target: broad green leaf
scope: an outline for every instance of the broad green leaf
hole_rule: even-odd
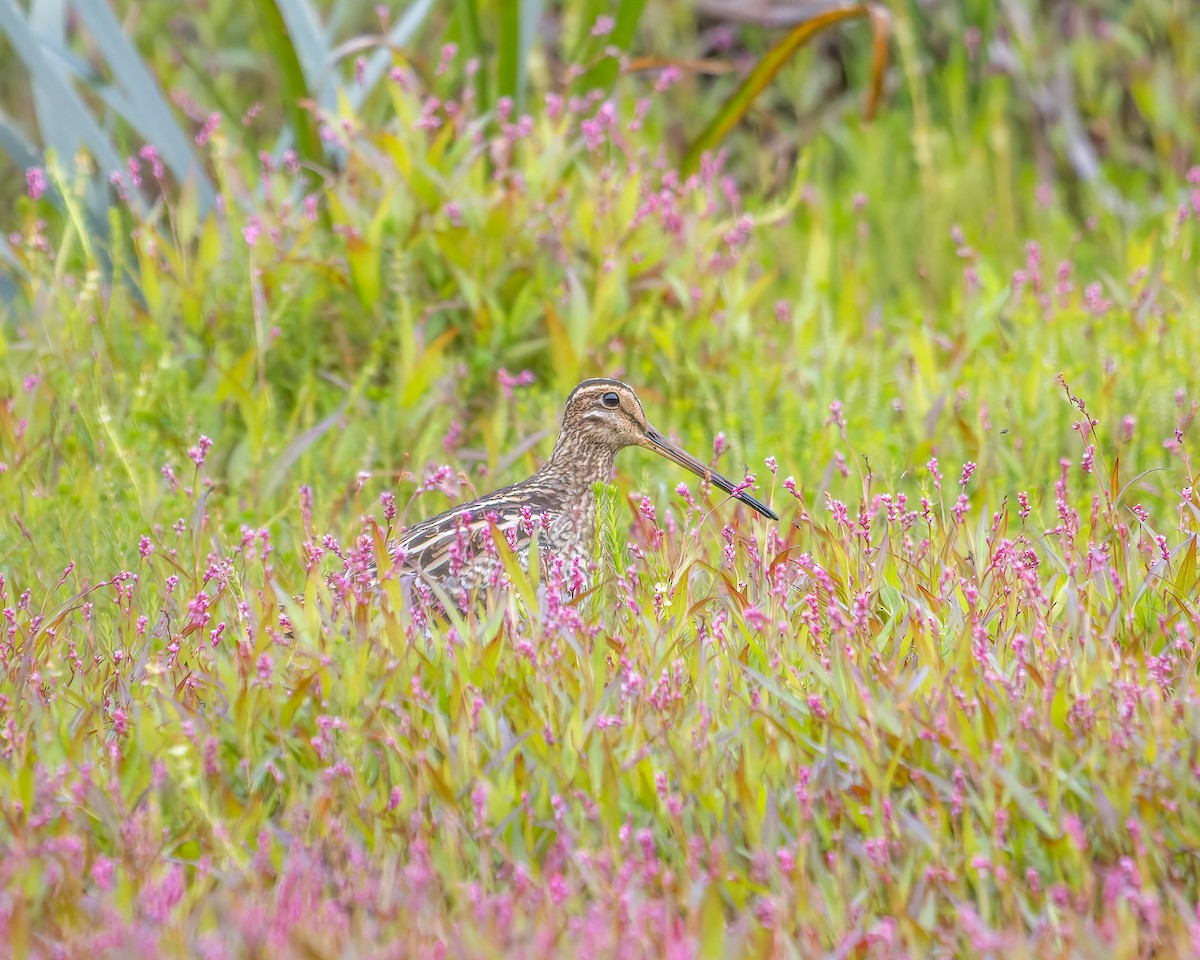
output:
[[[301,64],[300,55],[276,0],[253,0],[265,41],[280,83],[283,107],[295,140],[298,154],[305,161],[317,167],[324,166],[325,156],[316,119],[306,106],[313,94],[309,87]]]
[[[460,41],[461,52],[464,57],[481,61],[489,52],[485,47],[483,31],[478,0],[456,0],[455,7],[454,24],[457,28]],[[488,83],[488,71],[480,68],[475,74],[476,96],[481,110],[488,110],[492,106]]]
[[[512,100],[514,117],[523,113],[527,96],[529,59],[536,34],[537,26],[542,14],[542,0],[510,0],[500,4],[499,17],[498,64],[498,92],[500,97],[508,97]]]
[[[335,108],[334,92],[331,86],[329,72],[332,66],[332,50],[317,12],[307,0],[277,0],[276,6],[285,26],[306,84],[322,110],[331,111]]]
[[[1197,537],[1193,536],[1185,553],[1175,579],[1175,591],[1181,597],[1195,597],[1194,589],[1197,579]]]
[[[726,937],[725,932],[725,909],[718,884],[710,879],[706,885],[700,909],[701,916],[700,927],[700,957],[705,958],[716,958],[725,956]]]

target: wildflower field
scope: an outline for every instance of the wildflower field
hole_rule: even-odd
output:
[[[1199,431],[1200,381],[1200,24],[1189,0],[941,0],[870,5],[823,31],[713,3],[363,5],[95,3],[0,4],[0,957],[64,957],[1192,957],[1200,953]],[[366,566],[404,526],[531,473],[550,451],[568,391],[591,375],[630,382],[656,426],[777,510],[774,524],[642,450],[624,451],[606,491],[592,568],[508,569],[508,589],[482,610],[442,621],[403,603],[394,577],[370,590]]]

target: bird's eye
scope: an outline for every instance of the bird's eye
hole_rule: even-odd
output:
[[[601,397],[601,401],[604,406],[611,409],[619,406],[619,398],[616,392],[608,392]]]

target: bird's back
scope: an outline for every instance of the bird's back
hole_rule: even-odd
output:
[[[553,478],[535,477],[500,489],[478,499],[454,507],[417,524],[402,533],[390,547],[400,574],[412,574],[445,587],[460,586],[468,588],[487,585],[503,566],[493,536],[502,536],[524,567],[533,537],[538,537],[540,551],[562,555],[587,554],[594,535],[595,511],[593,494],[575,495]]]

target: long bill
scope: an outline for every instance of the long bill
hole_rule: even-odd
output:
[[[738,491],[735,484],[692,455],[668,442],[657,430],[650,428],[646,431],[647,446],[662,456],[683,467],[736,498],[762,515],[773,520],[779,520],[778,516],[767,506],[745,491]]]

